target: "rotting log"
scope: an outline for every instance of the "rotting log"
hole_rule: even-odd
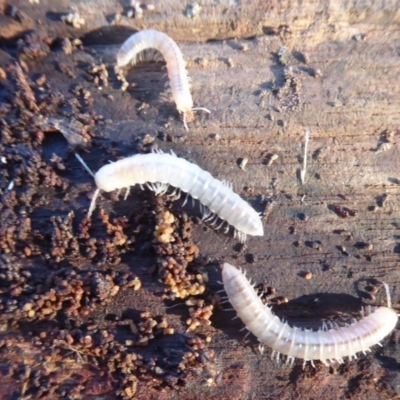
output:
[[[31,81],[44,74],[51,89],[69,98],[79,84],[78,97],[91,92],[90,109],[104,117],[105,125],[94,125],[93,134],[101,139],[101,146],[93,145],[81,154],[93,170],[116,158],[132,154],[147,133],[163,151],[172,151],[211,172],[215,177],[232,181],[234,189],[260,211],[265,211],[265,237],[249,239],[244,247],[198,223],[194,225],[193,240],[210,275],[209,292],[220,290],[218,264],[222,260],[244,268],[253,281],[271,286],[290,302],[275,306],[276,313],[297,325],[317,329],[323,320],[357,317],[362,304],[385,304],[384,294],[380,290],[375,300],[367,299],[368,278],[383,280],[390,285],[395,309],[399,310],[399,166],[400,100],[399,85],[399,10],[396,2],[289,2],[281,3],[249,2],[239,5],[203,5],[198,15],[187,19],[182,2],[159,2],[154,12],[144,12],[142,20],[125,17],[128,2],[75,2],[76,9],[86,22],[79,30],[60,21],[61,16],[70,11],[68,2],[42,1],[38,4],[16,1],[12,4],[23,13],[19,20],[8,11],[1,15],[3,51],[0,64],[5,69],[16,56],[15,39],[33,28],[40,38],[48,37],[48,50],[40,58],[30,59],[25,52],[19,56],[26,63]],[[240,322],[229,320],[234,314],[215,310],[210,327],[199,327],[193,332],[186,332],[187,307],[166,308],[174,303],[162,299],[163,285],[148,271],[157,263],[153,252],[146,250],[145,237],[137,236],[138,247],[112,268],[137,275],[143,283],[140,291],[122,290],[106,305],[99,305],[91,314],[62,322],[63,328],[94,324],[106,329],[110,315],[137,317],[138,311],[149,311],[155,315],[166,315],[176,334],[169,338],[163,338],[141,351],[145,358],[157,357],[161,345],[180,353],[187,338],[210,336],[214,357],[192,367],[191,374],[183,387],[157,380],[157,376],[142,377],[135,394],[144,398],[197,398],[208,396],[219,398],[352,398],[387,399],[399,397],[399,330],[383,342],[385,346],[340,367],[323,367],[283,366],[258,353],[255,338],[243,339]],[[105,367],[72,346],[56,351],[44,361],[38,353],[40,333],[52,329],[57,322],[30,324],[23,320],[4,327],[1,356],[5,383],[0,390],[4,399],[12,393],[22,396],[32,390],[35,369],[42,373],[60,399],[73,386],[83,385],[82,396],[106,396],[111,399],[120,388],[117,374],[108,374]],[[133,31],[149,27],[162,30],[177,40],[187,61],[195,105],[208,107],[211,115],[197,114],[186,134],[172,100],[159,95],[165,89],[160,67],[148,63],[128,71],[127,80],[135,85],[123,93],[113,70],[118,45]],[[64,161],[66,172],[58,172],[69,184],[68,194],[55,192],[54,198],[42,207],[32,205],[30,213],[33,228],[46,230],[50,216],[64,216],[75,210],[74,230],[83,220],[95,184],[68,150],[68,145],[54,127],[43,129],[46,138],[40,148],[46,161],[55,153]],[[105,196],[99,203],[114,218],[150,210],[156,205],[150,194],[135,190],[127,203]],[[95,87],[88,71],[91,64],[105,63],[109,74],[107,86]],[[84,45],[65,55],[53,40],[65,37],[83,39]],[[97,270],[84,256],[78,259],[60,259],[68,268]],[[299,178],[303,163],[304,134],[310,132],[307,169],[303,185]],[[109,236],[96,213],[96,239]],[[342,217],[335,211],[335,205],[357,211],[355,216]],[[249,159],[244,171],[237,166],[243,158]],[[33,263],[28,256],[20,260],[25,266]],[[312,272],[312,280],[303,279],[304,272]],[[9,184],[2,175],[2,190]],[[3,89],[1,102],[9,101]],[[58,119],[71,117],[66,110]],[[43,262],[38,255],[33,257],[35,263]],[[123,342],[132,334],[125,330]]]

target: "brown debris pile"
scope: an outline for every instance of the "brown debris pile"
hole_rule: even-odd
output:
[[[85,248],[86,257],[91,260],[97,261],[101,264],[118,265],[121,261],[121,253],[125,253],[134,250],[133,245],[135,241],[135,237],[133,235],[129,235],[125,232],[132,228],[126,216],[115,218],[110,221],[110,218],[102,208],[99,213],[103,227],[106,229],[108,236],[104,237],[95,237],[95,229],[92,229],[92,219],[84,218],[80,224],[79,231],[79,237]]]
[[[99,65],[93,64],[87,69],[87,71],[89,75],[89,80],[94,82],[92,83],[94,83],[96,87],[107,87],[108,85],[108,72],[105,64],[103,63]]]
[[[6,68],[7,74],[11,81],[6,81],[5,85],[9,94],[9,102],[14,107],[10,107],[5,103],[0,104],[1,129],[2,139],[8,143],[22,139],[26,142],[32,142],[34,147],[41,145],[46,131],[61,131],[73,149],[78,146],[87,146],[91,141],[90,130],[97,121],[101,120],[100,116],[88,112],[83,108],[88,106],[87,101],[81,104],[78,99],[72,97],[68,99],[61,93],[53,91],[43,75],[35,84],[31,82],[18,63],[13,63]],[[71,120],[57,116],[66,114],[64,110],[69,108],[74,116]]]
[[[76,253],[79,249],[79,245],[76,237],[73,233],[72,228],[72,224],[74,216],[74,212],[72,210],[64,219],[60,216],[52,216],[50,219],[53,225],[53,231],[51,239],[52,241],[52,245],[51,256],[54,257],[54,261],[58,263],[63,259],[66,254],[72,254]]]
[[[217,296],[207,296],[206,289],[206,284],[208,280],[208,276],[206,272],[189,272],[193,267],[192,265],[199,254],[199,250],[196,245],[192,242],[191,233],[191,222],[185,213],[179,221],[170,211],[165,209],[162,199],[157,198],[156,211],[155,244],[154,246],[158,256],[159,275],[165,285],[166,297],[171,300],[180,299],[186,299],[185,303],[189,308],[190,317],[186,322],[189,327],[188,330],[193,330],[200,325],[211,325],[210,318],[212,314],[214,306],[220,302]]]
[[[0,296],[0,320],[13,323],[19,320],[36,321],[45,319],[52,320],[58,317],[61,313],[70,317],[84,316],[95,310],[98,305],[105,305],[111,302],[121,289],[134,288],[140,287],[137,277],[130,274],[118,274],[115,270],[109,274],[101,272],[77,272],[66,268],[60,269],[52,273],[45,275],[43,270],[34,270],[24,266],[14,258],[2,255],[0,261],[0,277],[2,281]],[[36,277],[32,273],[43,273]]]
[[[43,37],[39,36],[36,32],[31,32],[26,34],[23,38],[19,39],[17,43],[17,47],[19,55],[24,57],[33,59],[45,57],[50,51],[50,39]]]
[[[15,93],[15,98],[16,102],[28,108],[28,110],[37,112],[39,110],[37,105],[35,96],[31,88],[28,83],[27,78],[24,73],[21,67],[18,63],[14,63],[16,64],[9,65],[8,70],[9,75],[15,84],[17,89]]]
[[[64,160],[56,153],[46,162],[43,155],[44,130],[60,130],[70,143],[88,145],[91,137],[86,133],[99,119],[75,98],[68,99],[62,94],[52,90],[49,82],[41,77],[35,85],[17,62],[6,67],[7,73],[1,79],[9,78],[4,84],[6,102],[0,103],[0,149],[1,159],[0,180],[2,189],[0,193],[0,215],[2,222],[0,229],[0,247],[3,255],[0,264],[2,280],[0,298],[1,319],[14,322],[20,318],[29,320],[54,319],[62,312],[70,315],[85,314],[97,303],[101,303],[117,294],[120,286],[117,281],[128,287],[134,278],[128,275],[121,277],[116,272],[110,273],[83,271],[71,271],[67,259],[82,259],[81,250],[84,255],[90,254],[90,238],[84,233],[84,223],[78,233],[73,229],[74,212],[55,216],[49,215],[33,226],[31,213],[36,207],[47,209],[57,198],[60,193],[64,199],[68,198],[68,181],[59,175],[67,170]],[[123,222],[113,225],[103,216],[105,226],[111,237],[106,243],[97,242],[102,261],[118,262],[116,246],[129,241],[123,234]],[[86,127],[83,135],[76,131],[69,135],[72,126],[64,116],[67,108],[76,123],[84,123]]]
[[[134,335],[136,339],[129,339],[124,342],[128,346],[146,346],[150,340],[163,335],[170,335],[174,334],[174,328],[170,327],[167,321],[166,317],[153,317],[150,312],[147,311],[140,314],[140,321],[136,325],[132,319],[125,319],[117,322],[117,326],[129,326],[130,330]]]
[[[294,111],[298,111],[302,109],[302,101],[301,97],[302,87],[300,78],[298,76],[299,73],[290,66],[284,68],[283,73],[284,84],[279,88],[275,90],[277,97],[280,101],[280,105],[282,110]]]
[[[159,258],[159,274],[167,288],[168,297],[172,300],[176,298],[184,299],[192,295],[198,295],[204,293],[205,289],[204,281],[205,275],[198,274],[194,275],[187,272],[187,266],[191,262],[198,256],[199,252],[198,248],[191,240],[191,223],[188,218],[183,222],[183,226],[179,228],[179,222],[169,211],[165,211],[161,202],[156,199],[157,203],[155,237],[155,249]],[[179,229],[183,235],[179,234]]]
[[[195,330],[197,326],[202,325],[207,325],[207,326],[211,325],[210,317],[212,316],[214,306],[213,304],[209,304],[203,299],[190,298],[184,303],[189,306],[189,310],[190,318],[188,318],[186,322],[188,326],[188,330]]]
[[[211,382],[218,375],[214,368],[214,350],[206,350],[206,345],[211,339],[194,338],[183,340],[178,337],[171,337],[174,333],[165,317],[154,317],[148,312],[144,312],[136,319],[125,319],[108,322],[101,320],[74,327],[64,328],[58,326],[45,328],[32,326],[28,343],[23,337],[11,334],[0,339],[0,354],[6,352],[8,348],[17,349],[13,362],[3,374],[4,379],[9,379],[21,371],[20,382],[24,382],[17,395],[29,395],[35,398],[63,398],[67,389],[68,395],[83,396],[108,393],[115,393],[123,399],[129,399],[135,396],[143,396],[156,385],[158,389],[152,392],[160,394],[172,388],[179,388],[193,373]],[[162,344],[155,353],[141,352],[142,346],[148,346],[153,334]],[[63,384],[68,380],[75,383],[72,388]],[[74,375],[78,370],[81,378],[77,381]],[[29,362],[34,359],[34,366]],[[91,371],[88,377],[87,368]],[[97,379],[104,383],[98,383]]]
[[[202,372],[213,359],[213,352],[206,350],[207,341],[197,338],[188,340],[163,316],[154,316],[146,310],[134,319],[112,315],[108,310],[125,291],[138,291],[142,285],[141,279],[121,265],[125,255],[135,251],[140,236],[144,236],[148,249],[153,233],[149,215],[153,216],[153,206],[136,216],[111,218],[105,210],[99,210],[91,220],[83,217],[78,205],[80,192],[71,178],[71,157],[46,149],[46,138],[57,132],[63,135],[71,149],[90,146],[94,127],[104,124],[103,118],[92,111],[93,101],[89,91],[71,83],[71,93],[62,93],[52,88],[52,79],[44,74],[32,77],[27,68],[16,63],[6,67],[0,75],[4,88],[0,102],[0,219],[0,330],[0,362],[9,365],[3,379],[18,388],[13,392],[17,398],[58,398],[94,396],[111,393],[126,399],[146,394],[149,389],[156,393],[183,385],[189,377]],[[164,209],[159,201],[154,247],[159,258],[160,275],[166,286],[166,296],[170,299],[185,299],[189,310],[187,323],[191,331],[200,325],[209,325],[214,305],[206,290],[207,276],[194,261],[200,252],[191,239],[191,223],[185,216],[178,219]],[[35,44],[35,36],[28,36],[18,44],[20,53],[32,58],[45,56]],[[96,85],[106,85],[106,68],[100,65],[88,71]],[[63,79],[75,76],[76,70],[65,63],[67,74]],[[60,148],[68,146],[60,136]],[[54,63],[55,68],[60,68],[60,63]]]

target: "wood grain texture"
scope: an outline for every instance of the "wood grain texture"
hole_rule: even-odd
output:
[[[397,2],[356,1],[352,2],[274,2],[265,8],[265,2],[199,2],[203,9],[193,20],[184,16],[185,5],[181,2],[155,2],[156,12],[145,12],[141,21],[123,16],[116,24],[114,14],[124,12],[129,3],[109,1],[79,1],[74,4],[87,21],[82,30],[77,30],[60,22],[58,16],[68,11],[69,1],[33,3],[15,0],[15,6],[31,17],[23,24],[5,15],[0,15],[1,35],[11,47],[16,36],[33,27],[51,37],[82,37],[88,45],[68,56],[59,51],[52,51],[40,60],[28,60],[30,78],[43,72],[58,91],[67,94],[75,82],[92,92],[94,109],[112,122],[97,131],[100,138],[117,143],[112,153],[94,145],[84,157],[95,171],[111,158],[130,155],[136,150],[135,139],[146,134],[157,136],[155,142],[163,151],[174,150],[177,154],[209,171],[217,178],[232,181],[234,190],[249,201],[258,211],[263,211],[270,202],[264,237],[250,238],[244,248],[199,224],[194,226],[194,241],[200,250],[200,257],[211,260],[209,290],[220,290],[217,262],[226,261],[245,269],[254,282],[272,286],[290,302],[273,307],[275,312],[297,326],[319,328],[323,319],[339,320],[356,316],[362,304],[386,304],[382,289],[374,301],[362,299],[369,278],[384,280],[391,288],[394,309],[400,310],[400,280],[399,265],[400,243],[400,88],[398,81],[400,70],[400,13]],[[398,372],[400,364],[399,329],[384,343],[384,347],[343,366],[328,368],[321,365],[303,370],[300,362],[292,368],[276,364],[268,355],[259,355],[255,338],[243,339],[240,322],[230,320],[234,313],[214,311],[211,327],[198,328],[195,334],[211,335],[215,361],[205,364],[182,388],[160,392],[155,388],[142,391],[142,398],[194,399],[212,396],[217,399],[312,398],[393,399],[400,395]],[[160,29],[178,41],[193,81],[192,92],[194,103],[211,109],[211,115],[196,114],[189,133],[185,132],[172,100],[159,95],[164,91],[163,70],[153,64],[144,64],[128,71],[127,80],[137,85],[122,93],[113,69],[119,45],[131,32],[143,28]],[[107,309],[99,308],[92,317],[101,325],[107,313],[121,314],[121,309],[148,310],[156,314],[167,314],[178,335],[186,336],[187,309],[169,310],[161,295],[163,288],[147,271],[156,261],[141,254],[134,254],[114,268],[135,272],[143,282],[143,290],[117,295]],[[88,205],[86,194],[94,189],[94,184],[67,150],[65,143],[48,141],[43,151],[51,154],[54,149],[66,162],[71,192],[69,205],[82,217]],[[119,216],[140,211],[146,196],[136,191],[133,203],[102,199],[102,205]],[[87,79],[86,66],[104,61],[109,72],[109,85],[99,90]],[[15,355],[2,353],[3,362],[33,360],[37,351],[27,346]],[[47,209],[35,212],[36,221],[67,210],[63,201],[58,198]],[[305,185],[300,182],[299,173],[302,168],[305,130],[311,131]],[[107,385],[98,388],[99,377],[94,373],[93,378],[86,378],[96,389],[93,393],[114,398],[115,392]],[[341,218],[333,211],[336,205],[357,210],[356,217]],[[68,66],[78,78],[72,79],[54,67],[61,62]],[[238,161],[244,157],[249,159],[245,170],[238,168]],[[19,387],[18,380],[10,376],[7,381],[11,388]],[[313,279],[306,280],[301,277],[304,271],[312,272]],[[86,362],[79,371],[85,377],[89,374]],[[273,154],[280,156],[270,166],[268,161]],[[8,63],[9,47],[4,47],[4,58]],[[278,55],[286,47],[282,63]]]
[[[141,18],[129,18],[126,13],[130,10],[130,1],[106,0],[89,0],[72,2],[65,0],[55,2],[51,0],[42,0],[38,3],[34,1],[15,0],[11,2],[0,1],[2,29],[0,37],[7,39],[20,35],[28,29],[34,29],[52,37],[84,35],[88,40],[106,43],[122,43],[132,31],[151,28],[167,32],[175,40],[192,42],[238,38],[250,38],[255,36],[272,35],[282,32],[282,28],[288,28],[297,36],[319,37],[318,41],[333,40],[344,40],[349,34],[356,34],[358,26],[376,31],[395,31],[400,19],[400,14],[397,1],[377,1],[370,0],[356,1],[320,1],[316,0],[272,2],[245,0],[202,1],[197,3],[202,8],[191,18],[190,7],[193,3],[176,0],[170,1],[164,0],[142,3],[155,5],[154,11],[144,11]],[[78,29],[61,21],[62,16],[75,11],[84,18],[85,23]],[[11,12],[9,7],[16,7]]]

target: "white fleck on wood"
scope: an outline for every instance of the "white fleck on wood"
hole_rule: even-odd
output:
[[[310,132],[307,130],[305,134],[304,152],[303,161],[303,168],[300,172],[300,180],[303,185],[305,183],[305,179],[307,167],[308,146],[309,142]]]
[[[127,65],[130,63],[134,65],[137,62],[138,54],[147,49],[155,49],[160,52],[165,59],[173,98],[176,104],[178,111],[183,114],[183,120],[186,130],[188,130],[186,122],[186,115],[194,110],[202,110],[209,113],[210,111],[204,108],[200,107],[193,108],[193,102],[190,90],[189,79],[182,53],[174,40],[162,32],[154,30],[144,30],[132,35],[124,42],[117,55],[117,65],[119,68]]]
[[[209,172],[205,171],[198,166],[174,155],[162,153],[153,153],[149,154],[140,154],[125,158],[113,163],[108,164],[99,169],[94,177],[98,189],[108,192],[118,189],[127,188],[137,184],[141,185],[146,184],[158,194],[164,194],[170,185],[188,194],[193,198],[199,200],[201,205],[206,206],[209,210],[203,211],[203,216],[209,217],[209,211],[237,229],[239,239],[245,240],[246,235],[262,236],[264,232],[262,222],[258,213],[245,201],[237,194],[233,192],[230,185],[225,182],[215,179]],[[92,204],[90,210],[94,209]]]
[[[342,362],[344,357],[356,357],[356,353],[369,351],[370,347],[377,344],[395,328],[399,317],[391,307],[389,294],[388,298],[388,307],[379,307],[370,314],[347,326],[316,331],[306,330],[290,326],[274,315],[269,307],[263,304],[253,287],[242,272],[228,263],[224,263],[222,271],[223,284],[231,305],[248,330],[254,334],[262,345],[267,345],[277,352],[288,356],[288,360],[298,358],[308,361],[319,360],[325,364],[331,360]]]

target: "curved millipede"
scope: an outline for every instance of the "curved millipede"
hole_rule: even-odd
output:
[[[154,30],[144,30],[132,35],[124,42],[117,55],[117,67],[123,67],[131,63],[134,65],[137,62],[138,54],[147,49],[155,49],[161,53],[165,60],[173,98],[176,104],[178,110],[183,116],[184,127],[189,131],[186,120],[187,114],[195,110],[202,110],[211,113],[208,109],[201,107],[193,108],[193,101],[191,96],[189,79],[184,60],[181,52],[174,40],[162,32]]]
[[[370,347],[377,344],[395,328],[399,317],[392,308],[387,284],[384,284],[387,292],[388,300],[388,307],[379,307],[363,318],[347,326],[328,329],[325,324],[322,330],[315,331],[292,327],[275,316],[269,307],[264,305],[253,287],[242,272],[228,263],[224,263],[222,270],[223,285],[230,302],[247,329],[255,335],[261,344],[272,348],[274,352],[285,355],[293,362],[295,358],[303,359],[305,364],[309,360],[314,367],[313,360],[319,360],[326,365],[330,361],[336,361],[343,363],[343,357],[356,358],[356,353],[369,351]]]
[[[249,204],[233,191],[228,183],[216,179],[208,172],[182,158],[178,158],[175,154],[158,153],[138,154],[106,165],[99,169],[94,175],[77,154],[77,158],[94,177],[98,189],[96,190],[88,214],[89,218],[95,206],[95,202],[100,190],[107,192],[132,186],[145,184],[158,195],[164,195],[170,186],[174,187],[196,199],[200,202],[203,213],[203,220],[214,224],[219,218],[235,228],[235,234],[241,242],[245,241],[246,235],[263,236],[263,226],[259,215]]]

